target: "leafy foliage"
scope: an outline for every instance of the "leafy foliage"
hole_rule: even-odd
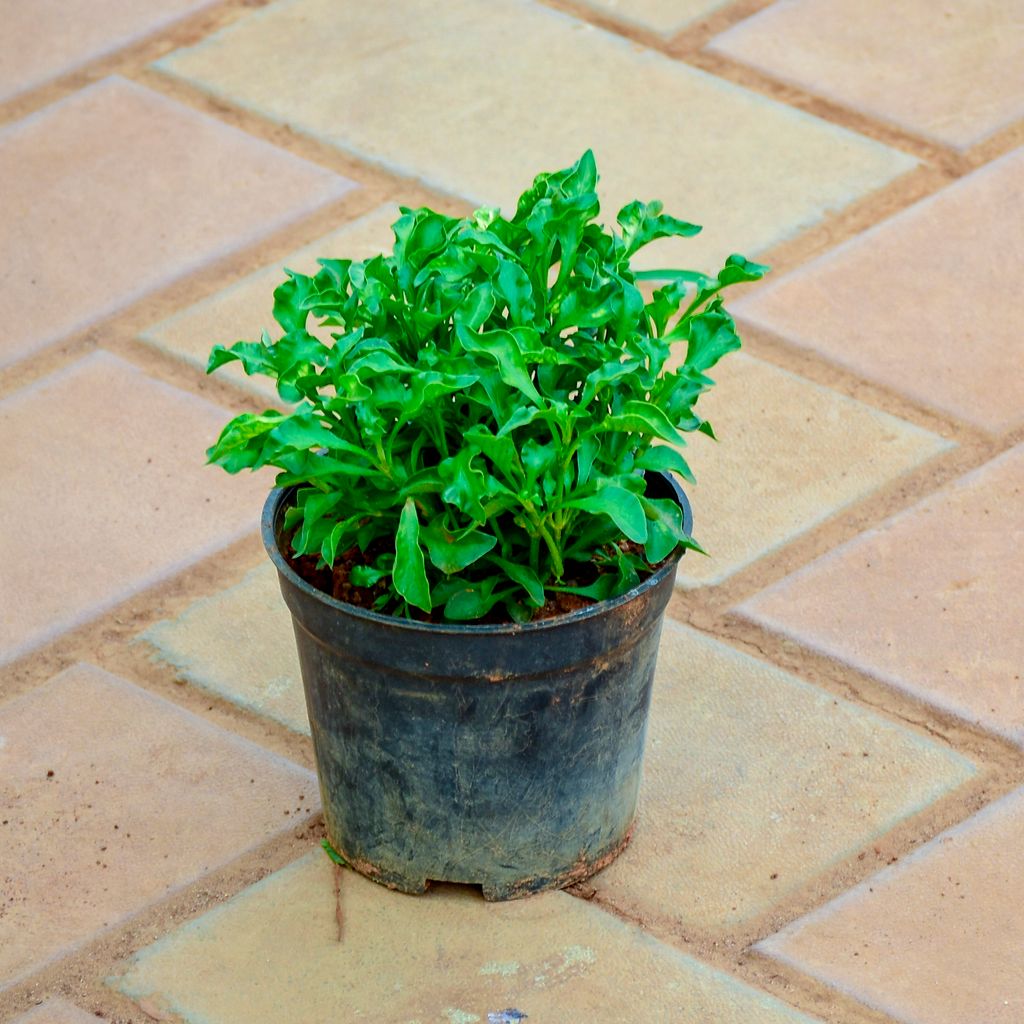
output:
[[[351,571],[351,583],[380,590],[375,607],[393,615],[439,612],[448,620],[477,620],[499,604],[516,621],[528,621],[552,591],[567,590],[600,599],[622,594],[679,546],[695,548],[673,500],[646,497],[643,471],[669,471],[693,480],[680,448],[687,432],[714,433],[693,407],[713,382],[706,372],[741,343],[719,294],[727,285],[761,278],[768,269],[734,254],[715,278],[691,271],[633,272],[629,259],[654,238],[695,235],[701,228],[663,213],[661,202],[632,202],[618,213],[619,233],[598,226],[597,167],[589,150],[570,169],[538,175],[508,220],[491,207],[459,220],[425,208],[400,210],[393,253],[361,261],[323,259],[315,276],[292,273],[274,292],[274,315],[283,335],[213,347],[207,372],[237,360],[248,374],[269,375],[293,411],[240,415],[229,423],[207,455],[229,472],[275,465],[280,486],[298,485],[286,522],[296,555],[314,555],[328,567],[354,546],[366,555]],[[665,281],[646,301],[637,281],[647,277]],[[673,344],[686,348],[682,365],[666,370]],[[581,566],[590,567],[589,582],[581,583]]]

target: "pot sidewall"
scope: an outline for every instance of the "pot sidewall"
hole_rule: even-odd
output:
[[[628,842],[636,809],[651,692],[664,613],[673,588],[677,557],[623,597],[530,625],[448,626],[394,619],[346,605],[313,588],[289,568],[278,546],[278,523],[288,492],[273,492],[264,513],[264,538],[278,571],[283,595],[292,613],[329,840],[355,869],[393,887],[418,893],[433,879],[480,884],[492,899],[567,885],[598,870]],[[673,479],[670,483],[690,525],[687,501]]]

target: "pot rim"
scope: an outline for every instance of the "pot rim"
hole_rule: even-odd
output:
[[[339,600],[309,583],[292,568],[282,553],[277,540],[276,522],[288,498],[299,486],[293,485],[286,488],[274,488],[267,497],[261,517],[261,536],[268,554],[281,576],[309,597],[339,612],[370,623],[384,624],[418,634],[451,635],[503,636],[543,632],[604,615],[636,599],[661,584],[670,573],[674,573],[686,549],[682,550],[641,583],[618,597],[596,602],[575,611],[528,623],[459,624],[422,622],[386,615]],[[674,476],[666,471],[650,474],[662,478],[670,488],[683,513],[683,528],[688,535],[692,535],[692,513],[688,499]]]

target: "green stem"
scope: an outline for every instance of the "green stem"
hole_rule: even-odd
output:
[[[698,291],[697,296],[679,319],[669,334],[674,334],[679,327],[697,308],[715,295],[722,291],[725,286],[721,285],[703,294]]]
[[[551,555],[556,580],[561,580],[564,572],[564,567],[560,549],[551,535],[542,522],[538,522],[537,526],[541,537],[543,538]]]
[[[389,462],[380,439],[376,438],[374,442],[376,453],[378,457],[378,467],[390,481],[394,480]]]
[[[439,451],[443,458],[447,458],[449,453],[444,425],[436,407],[433,411],[433,417],[437,430],[437,435]]]
[[[543,539],[551,556],[552,563],[556,578],[560,580],[564,572],[564,566],[560,548],[545,525],[544,521],[538,513],[532,503],[528,502],[523,505],[528,517],[537,534],[531,534],[531,564],[536,572],[539,566],[539,550],[534,554],[536,548],[539,548],[539,539]]]
[[[540,538],[538,534],[530,534],[530,561],[531,567],[536,575],[540,576],[539,551]]]

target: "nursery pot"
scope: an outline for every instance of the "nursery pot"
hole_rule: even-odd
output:
[[[664,610],[672,593],[677,556],[626,594],[558,617],[527,624],[463,625],[421,623],[382,615],[335,600],[300,577],[285,560],[280,545],[283,518],[294,489],[278,490],[269,495],[262,519],[263,540],[278,571],[284,599],[292,613],[329,841],[353,869],[387,886],[409,893],[422,893],[433,880],[480,884],[486,899],[500,900],[565,886],[589,876],[613,860],[630,839],[637,802],[648,711]],[[688,500],[671,476],[648,473],[648,496],[674,498],[681,505],[687,534],[692,522]]]

